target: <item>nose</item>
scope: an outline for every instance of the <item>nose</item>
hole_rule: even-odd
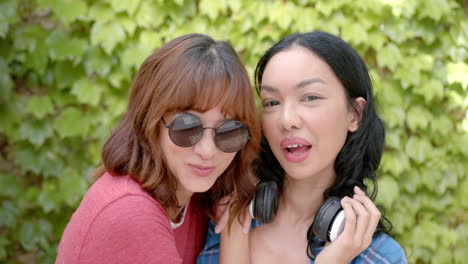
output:
[[[208,159],[212,158],[217,151],[217,147],[214,141],[214,133],[215,133],[214,129],[206,128],[204,129],[203,135],[199,142],[198,142],[192,147],[194,148],[194,152],[199,155],[202,159]]]
[[[294,105],[290,104],[283,104],[283,108],[281,109],[280,120],[279,120],[283,130],[288,131],[294,129],[300,128],[301,126],[301,122],[299,114],[296,107]]]

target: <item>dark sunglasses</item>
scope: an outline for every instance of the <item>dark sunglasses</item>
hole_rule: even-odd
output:
[[[234,120],[228,120],[216,128],[212,127],[204,127],[200,118],[195,115],[188,113],[180,113],[168,126],[163,117],[162,120],[164,127],[169,128],[169,136],[173,143],[181,147],[191,147],[198,143],[202,137],[205,129],[211,129],[215,130],[214,141],[217,147],[222,151],[228,153],[236,152],[242,149],[250,138],[249,132],[246,126],[242,122]]]

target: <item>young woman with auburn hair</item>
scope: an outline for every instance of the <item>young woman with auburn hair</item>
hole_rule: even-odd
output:
[[[96,171],[97,180],[88,191],[65,229],[58,250],[57,263],[194,263],[204,243],[208,216],[214,218],[216,206],[224,196],[234,194],[231,204],[230,223],[249,202],[255,190],[255,184],[250,166],[259,149],[260,133],[252,89],[247,74],[236,53],[228,43],[200,34],[189,34],[177,38],[160,47],[143,62],[134,80],[126,113],[105,144],[102,152],[103,166]]]

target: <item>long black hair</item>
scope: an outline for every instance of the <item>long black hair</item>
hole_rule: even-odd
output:
[[[366,179],[372,186],[372,191],[369,195],[370,199],[374,200],[377,194],[376,170],[379,166],[384,147],[385,133],[384,125],[376,110],[374,102],[372,83],[366,65],[359,55],[351,46],[341,39],[331,34],[319,31],[301,34],[297,33],[287,36],[267,50],[258,63],[255,72],[255,87],[259,95],[264,70],[271,58],[276,54],[297,45],[307,49],[319,57],[328,64],[340,81],[344,88],[348,104],[357,111],[354,99],[361,97],[366,100],[366,104],[359,127],[356,132],[349,132],[344,145],[337,156],[334,165],[336,176],[335,183],[324,192],[324,200],[332,196],[342,197],[347,196],[353,197],[354,192],[352,187],[357,186],[367,192]],[[284,171],[274,156],[265,138],[263,137],[260,156],[260,161],[257,165],[257,174],[261,181],[273,181],[277,183],[279,196],[281,194],[284,178]],[[313,259],[313,248],[325,244],[312,235],[311,226],[307,235],[308,243],[308,256]],[[392,224],[383,216],[374,235],[382,232],[389,233]]]

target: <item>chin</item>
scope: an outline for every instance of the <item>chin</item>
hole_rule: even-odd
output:
[[[187,190],[193,193],[202,193],[207,191],[212,187],[214,183],[213,184],[205,183],[192,183],[184,186],[186,190]]]

